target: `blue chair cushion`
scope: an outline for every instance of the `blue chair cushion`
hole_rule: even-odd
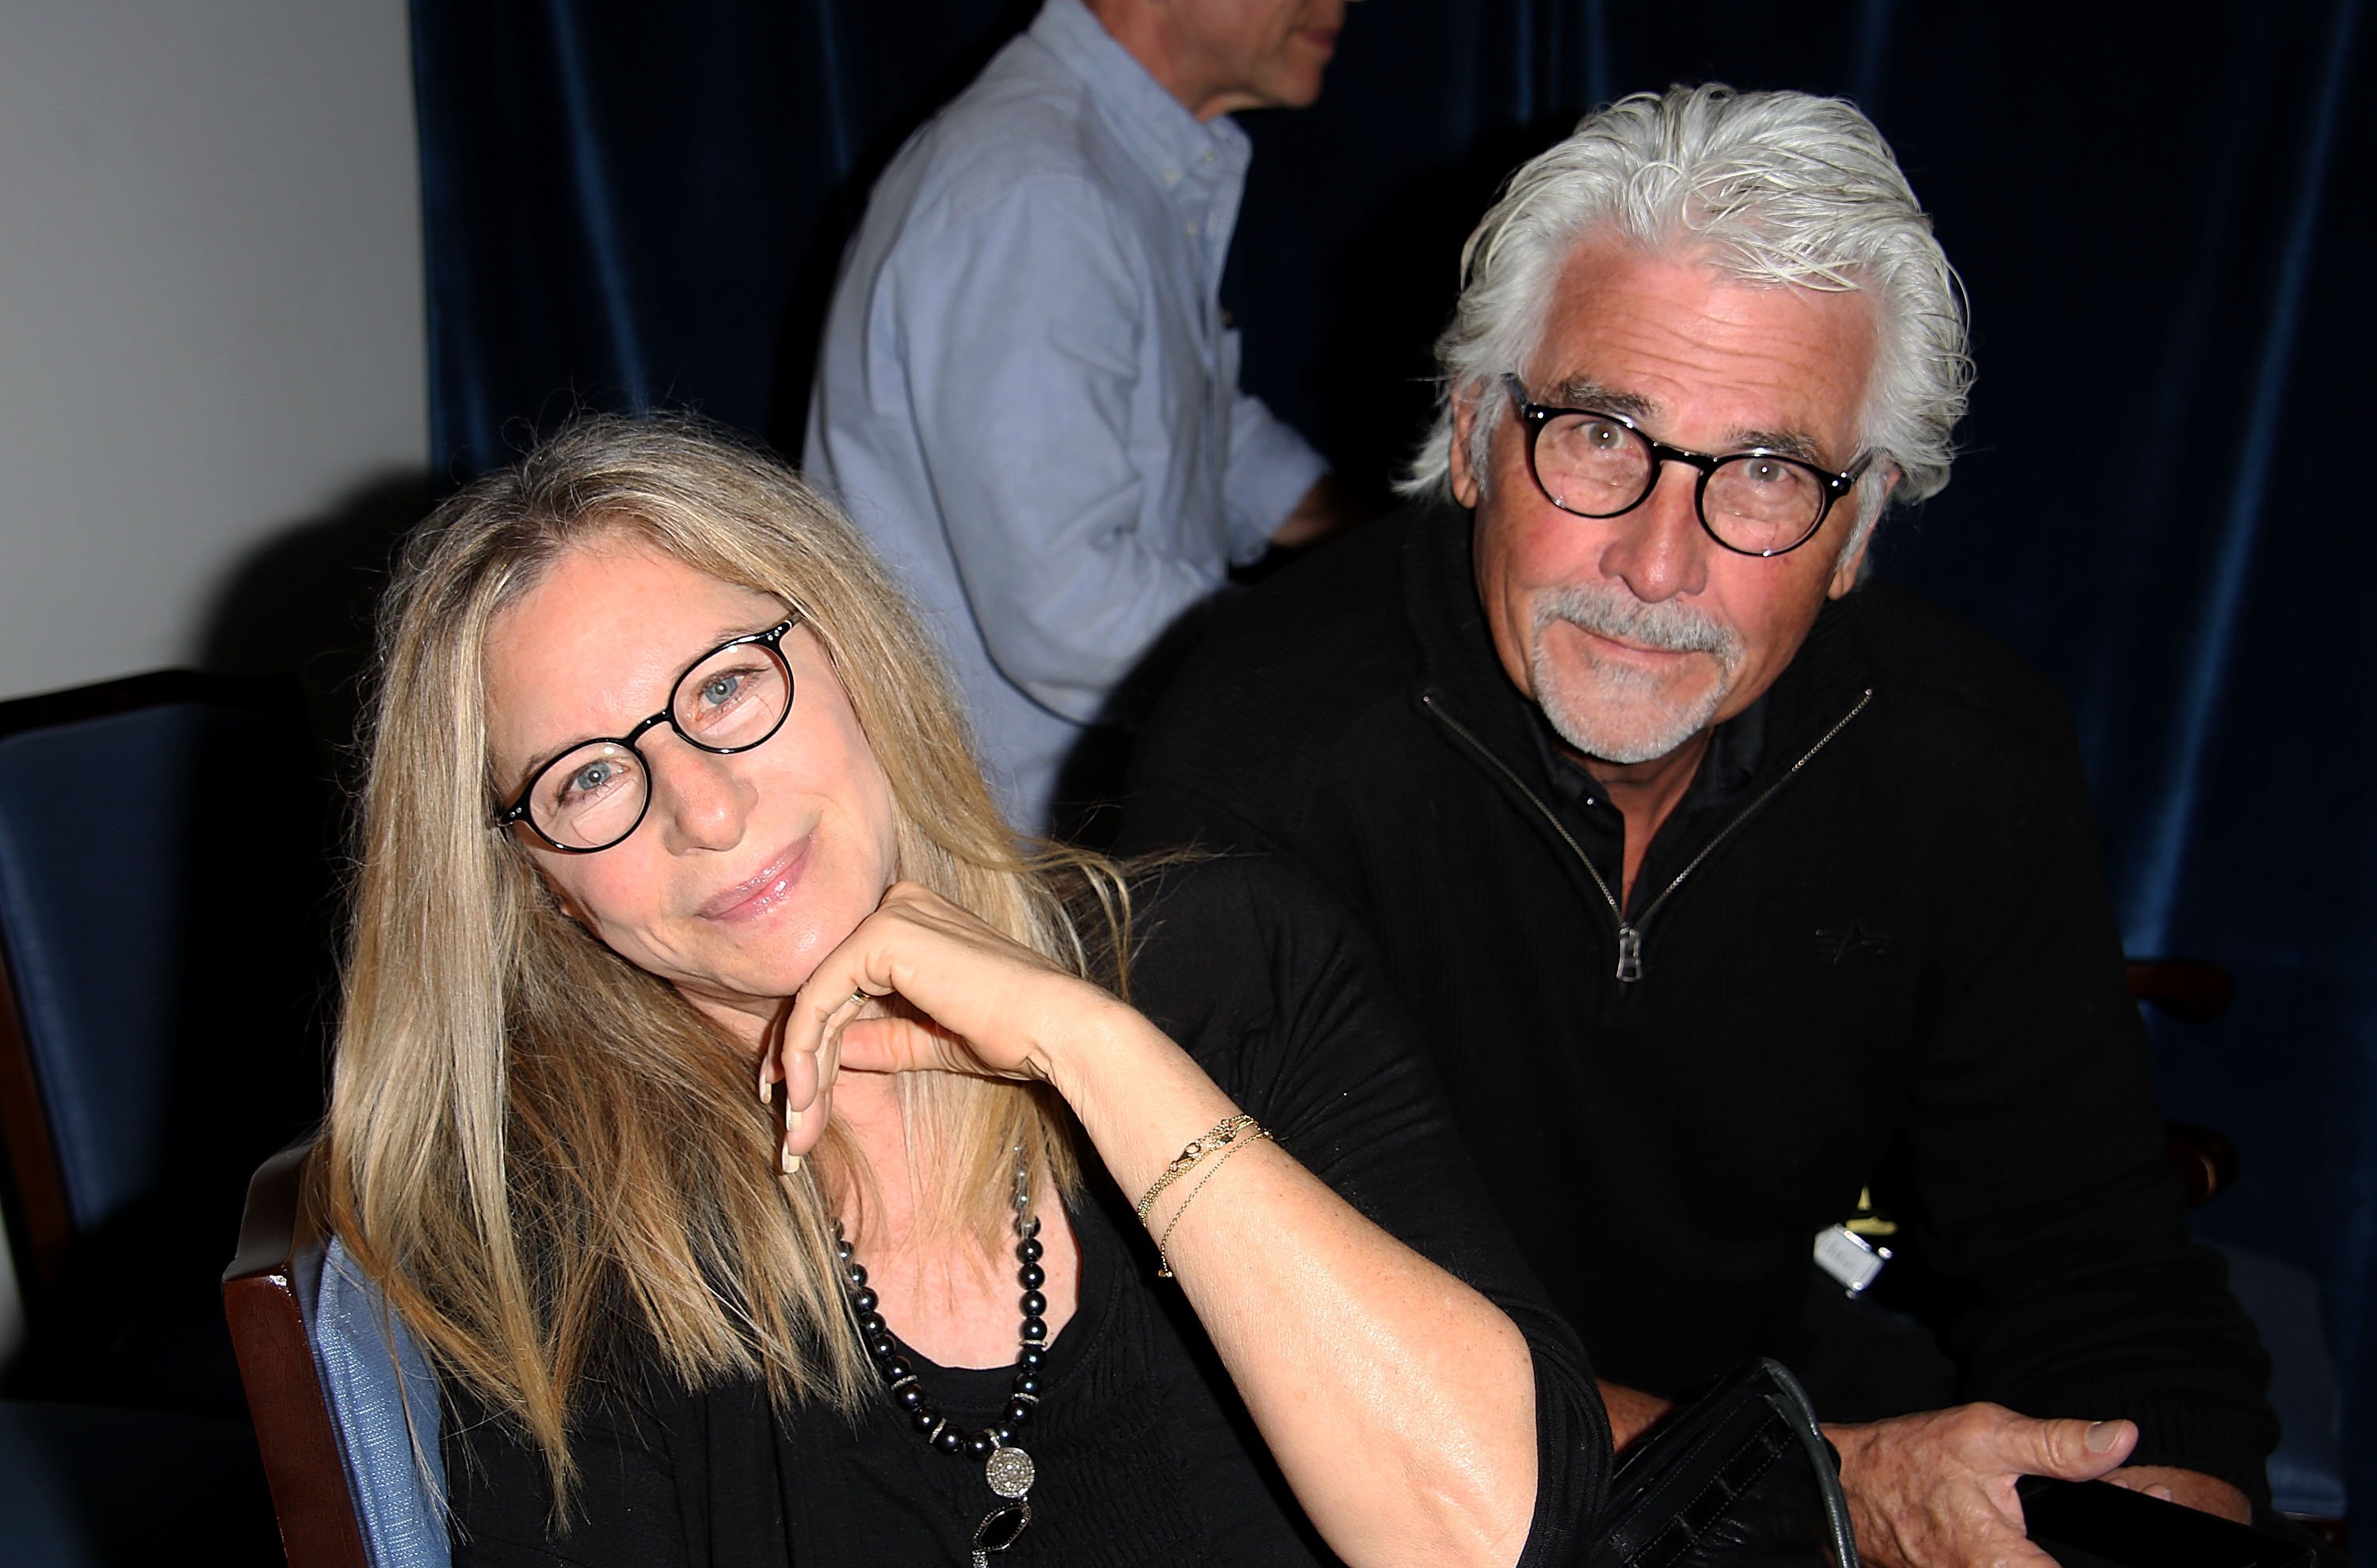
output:
[[[95,1230],[161,1179],[173,1106],[166,1083],[179,1035],[191,863],[188,847],[198,793],[190,784],[205,768],[214,716],[196,704],[173,704],[39,730],[0,740],[0,892],[8,952],[72,1214],[78,1230]]]
[[[440,1406],[436,1377],[417,1342],[389,1310],[382,1295],[333,1237],[324,1254],[308,1331],[374,1568],[448,1568],[449,1554],[445,1518],[446,1482],[440,1449]]]
[[[2327,1351],[2316,1284],[2307,1271],[2248,1249],[2216,1243],[2228,1263],[2230,1290],[2254,1323],[2273,1364],[2270,1397],[2281,1423],[2282,1441],[2267,1465],[2275,1508],[2283,1514],[2337,1520],[2347,1516],[2347,1500],[2338,1436],[2339,1386]]]

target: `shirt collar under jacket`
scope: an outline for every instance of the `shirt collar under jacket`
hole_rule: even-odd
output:
[[[1406,616],[1416,643],[1420,664],[1416,698],[1432,700],[1473,735],[1503,767],[1519,771],[1588,850],[1612,866],[1621,829],[1617,812],[1583,771],[1562,756],[1540,710],[1511,684],[1496,653],[1478,598],[1474,571],[1474,513],[1446,501],[1427,502],[1407,544],[1403,576]],[[1769,783],[1875,683],[1875,672],[1842,602],[1828,602],[1793,660],[1749,710],[1714,731],[1711,748],[1661,844],[1730,818],[1709,808],[1731,806]]]
[[[1112,37],[1079,0],[1048,0],[1027,31],[1068,71],[1079,78],[1126,152],[1184,216],[1184,225],[1210,254],[1217,245],[1225,251],[1251,155],[1251,139],[1227,114],[1201,124]],[[1221,257],[1208,254],[1208,270],[1217,277]]]

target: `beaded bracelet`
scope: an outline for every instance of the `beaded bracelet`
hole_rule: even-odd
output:
[[[1144,1225],[1158,1196],[1207,1154],[1227,1146],[1247,1128],[1255,1125],[1256,1119],[1252,1115],[1239,1114],[1224,1119],[1206,1133],[1186,1144],[1181,1154],[1167,1165],[1136,1205],[1137,1216]]]
[[[1159,1258],[1158,1277],[1167,1279],[1174,1277],[1169,1266],[1166,1250],[1170,1236],[1188,1208],[1231,1155],[1251,1143],[1272,1138],[1271,1130],[1257,1126],[1251,1132],[1230,1143],[1195,1185],[1174,1214],[1157,1240]]]

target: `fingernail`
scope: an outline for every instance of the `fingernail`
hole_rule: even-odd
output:
[[[791,1176],[798,1173],[802,1167],[804,1158],[786,1148],[782,1154],[781,1167],[783,1175]]]
[[[2121,1422],[2113,1420],[2101,1420],[2094,1423],[2087,1429],[2084,1439],[2085,1447],[2092,1453],[2105,1453],[2114,1448],[2120,1441]]]
[[[2167,1502],[2175,1502],[2175,1495],[2173,1490],[2168,1486],[2156,1485],[2146,1488],[2146,1495]]]

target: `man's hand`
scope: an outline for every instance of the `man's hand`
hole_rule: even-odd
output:
[[[1366,521],[1367,517],[1332,473],[1324,473],[1307,492],[1285,521],[1272,533],[1271,544],[1281,548],[1300,548],[1317,545]]]
[[[2138,1430],[2127,1420],[2031,1419],[1992,1404],[1976,1404],[1865,1424],[1825,1428],[1842,1458],[1842,1477],[1861,1557],[1877,1568],[2054,1568],[2053,1560],[2028,1543],[2014,1487],[2019,1476],[2034,1474],[2077,1481],[2103,1478],[2118,1468],[2136,1444]]]
[[[1672,1410],[1674,1402],[1628,1386],[1597,1380],[1611,1431],[1614,1451],[1621,1452]]]
[[[2243,1524],[2251,1524],[2252,1505],[2244,1493],[2234,1485],[2201,1472],[2166,1466],[2124,1466],[2100,1478],[2109,1483]]]

